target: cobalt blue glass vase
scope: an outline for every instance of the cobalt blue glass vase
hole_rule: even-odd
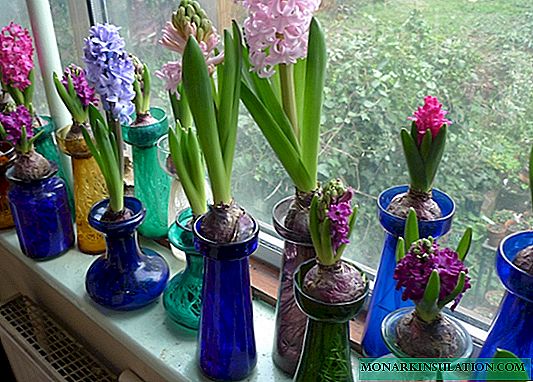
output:
[[[199,332],[199,362],[202,372],[210,378],[222,381],[237,381],[245,378],[252,372],[257,362],[257,355],[253,323],[252,300],[249,267],[249,257],[258,247],[258,223],[254,220],[254,233],[246,240],[234,243],[220,244],[205,238],[201,233],[201,224],[203,215],[196,220],[193,227],[195,246],[204,257],[204,269],[201,318]]]
[[[516,255],[523,249],[533,244],[533,231],[525,231],[508,236],[500,243],[496,257],[496,270],[501,281],[507,291],[503,298],[489,332],[488,336],[480,353],[479,358],[492,358],[498,348],[512,352],[519,358],[531,358],[533,354],[533,276],[518,268],[512,263]],[[529,371],[529,377],[533,379],[533,368]]]
[[[85,283],[87,293],[97,303],[112,310],[131,310],[143,307],[154,301],[162,294],[169,276],[169,269],[165,260],[154,251],[139,246],[136,230],[145,217],[145,210],[142,204],[138,199],[131,197],[124,197],[124,206],[132,211],[132,215],[128,218],[117,222],[102,220],[102,217],[106,211],[109,203],[109,199],[102,200],[94,205],[89,214],[89,224],[98,231],[104,234],[106,242],[106,253],[93,262],[87,271]]]
[[[191,226],[193,215],[191,208],[187,208],[180,213],[169,231],[168,236],[171,245],[185,253],[187,264],[185,269],[174,276],[169,282],[164,292],[163,301],[165,309],[170,318],[179,325],[192,330],[198,330],[201,310],[201,299],[203,280],[203,258],[194,247],[194,240]]]
[[[362,343],[363,352],[366,356],[376,358],[390,353],[381,336],[381,325],[384,318],[390,313],[400,308],[414,306],[410,300],[403,301],[401,297],[402,290],[396,290],[396,284],[393,275],[396,264],[395,254],[398,237],[403,236],[406,219],[397,217],[388,212],[387,208],[393,198],[397,195],[407,192],[409,186],[396,186],[383,191],[378,198],[378,218],[385,232],[385,239],[380,262],[375,281],[366,319]],[[430,237],[437,238],[449,232],[455,210],[455,203],[448,195],[434,188],[432,198],[439,206],[442,212],[442,218],[429,221],[419,221],[419,227],[420,237]]]
[[[56,175],[57,167],[52,163],[52,170],[43,178],[31,181],[21,180],[15,176],[13,167],[8,170],[6,175],[10,183],[8,194],[9,202],[22,252],[28,257],[38,260],[53,258],[65,252],[74,245],[74,231],[70,207],[68,202],[67,189],[65,182]]]

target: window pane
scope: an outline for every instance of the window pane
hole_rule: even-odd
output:
[[[487,244],[487,222],[491,219],[503,222],[515,229],[524,227],[532,222],[525,175],[528,148],[531,143],[533,123],[529,117],[533,110],[533,56],[531,30],[533,26],[533,3],[529,0],[495,0],[490,2],[477,0],[323,0],[323,8],[318,16],[326,30],[329,56],[328,78],[326,83],[319,173],[320,181],[339,176],[356,189],[360,210],[356,231],[347,256],[376,269],[380,257],[383,235],[376,217],[375,199],[383,189],[409,181],[399,139],[400,128],[408,126],[407,118],[428,94],[438,96],[452,119],[447,149],[434,185],[450,194],[457,202],[457,213],[452,234],[444,240],[454,247],[466,226],[473,226],[475,236],[473,246],[468,259],[474,286],[464,298],[461,306],[489,323],[501,298],[502,288],[494,270],[495,249]],[[242,113],[233,179],[234,196],[261,221],[270,223],[272,206],[280,199],[294,192],[290,181],[253,121],[241,106]],[[153,71],[175,56],[157,44],[161,29],[176,6],[176,1],[159,0],[143,1],[107,1],[110,21],[122,27],[128,50],[145,60]],[[231,15],[241,19],[244,14],[229,1],[203,1],[213,19],[227,22]],[[167,105],[167,98],[160,80],[154,80],[155,104]],[[219,4],[218,13],[213,4]]]
[[[326,31],[329,56],[328,78],[326,83],[319,171],[321,181],[338,176],[356,188],[360,208],[355,235],[347,256],[374,268],[378,266],[383,237],[376,215],[376,198],[383,189],[409,181],[399,138],[400,127],[408,127],[407,117],[421,103],[425,95],[435,95],[441,100],[453,121],[445,155],[434,185],[450,194],[458,205],[453,231],[445,241],[454,248],[466,226],[474,228],[474,243],[467,261],[473,278],[473,288],[465,296],[461,306],[489,323],[502,296],[502,288],[494,269],[495,248],[487,244],[487,219],[520,221],[510,229],[527,228],[532,222],[526,175],[527,156],[533,131],[532,112],[533,39],[530,32],[533,25],[533,3],[526,0],[516,1],[496,0],[491,2],[458,0],[448,1],[374,1],[351,0],[347,1],[324,1],[319,17]],[[235,175],[236,197],[259,218],[270,222],[270,209],[276,201],[293,192],[290,182],[253,122],[243,117]]]

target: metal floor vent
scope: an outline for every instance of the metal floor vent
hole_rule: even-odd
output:
[[[45,312],[28,298],[19,294],[0,307],[0,327],[25,350],[32,356],[32,360],[38,363],[40,367],[45,369],[61,381],[78,382],[100,382],[117,381],[118,377],[104,366]]]

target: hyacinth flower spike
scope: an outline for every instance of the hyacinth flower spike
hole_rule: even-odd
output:
[[[33,117],[34,115],[33,100],[35,76],[34,72],[33,51],[34,50],[32,40],[29,31],[18,24],[12,22],[7,26],[3,27],[0,33],[0,78],[3,90],[9,93],[16,105],[24,105],[28,110]]]
[[[265,52],[258,52],[251,38],[251,26],[245,27],[250,48],[245,48],[243,71],[242,100],[298,190],[302,192],[313,192],[317,187],[317,173],[321,114],[327,57],[324,34],[317,19],[312,18],[309,25],[308,42],[298,56],[306,59],[290,64],[279,62],[281,88],[277,86],[278,78],[267,78],[273,75],[273,65],[260,65],[261,59],[256,59]]]
[[[431,198],[431,193],[435,177],[444,152],[448,126],[452,122],[445,118],[447,111],[442,110],[442,106],[436,97],[426,96],[424,106],[418,108],[409,119],[413,121],[410,131],[405,128],[401,130],[401,142],[407,164],[410,180],[408,193],[397,195],[390,203],[388,211],[402,218],[406,218],[411,207],[415,209],[420,220],[433,220],[441,217],[442,213],[439,206]]]
[[[135,77],[133,84],[133,88],[135,93],[135,97],[133,100],[135,107],[136,119],[133,125],[138,126],[149,125],[157,121],[150,113],[151,85],[151,74],[147,65],[139,60],[140,59],[132,54],[129,54],[135,68]]]
[[[51,169],[51,165],[49,161],[34,150],[34,143],[43,132],[42,130],[35,135],[32,128],[33,118],[30,111],[23,105],[19,105],[12,110],[7,110],[0,114],[0,133],[9,141],[14,145],[17,153],[17,158],[14,164],[14,173],[17,178],[24,180],[32,180],[39,179],[49,173]]]
[[[424,288],[423,292],[405,290],[403,297],[412,299],[415,303],[417,316],[428,324],[439,317],[440,311],[449,303],[455,300],[452,311],[458,303],[461,295],[470,285],[466,274],[467,270],[460,270],[457,275],[450,275],[444,272],[448,285],[442,286],[440,272],[448,266],[456,266],[464,268],[462,264],[471,246],[472,234],[472,228],[467,228],[460,241],[455,252],[446,248],[441,251],[438,245],[432,237],[419,239],[417,218],[414,209],[410,209],[405,228],[405,237],[399,239],[396,251],[397,266],[394,277],[398,282],[398,288],[409,283],[410,287],[416,284],[416,280],[407,280],[408,276],[403,275],[409,268],[413,269],[413,264],[427,262],[428,266],[434,266],[424,287],[424,281],[418,279],[417,289]],[[431,261],[430,256],[439,256],[446,251],[446,263],[429,265]],[[451,288],[449,281],[457,279],[455,287]],[[424,270],[427,277],[427,269],[419,268]]]
[[[67,135],[67,139],[74,139],[81,135],[81,126],[88,122],[88,109],[90,104],[98,105],[98,101],[96,97],[94,88],[90,86],[86,79],[85,72],[81,67],[71,64],[65,69],[61,79],[55,72],[53,75],[53,79],[56,90],[65,105],[71,114],[73,123]]]
[[[326,303],[336,303],[352,301],[363,293],[366,280],[355,267],[345,261],[341,261],[342,255],[348,243],[353,230],[356,217],[357,208],[352,206],[353,189],[344,186],[340,180],[334,180],[327,183],[323,189],[322,196],[315,195],[311,203],[309,219],[309,227],[316,254],[317,263],[305,276],[303,288],[310,295]]]

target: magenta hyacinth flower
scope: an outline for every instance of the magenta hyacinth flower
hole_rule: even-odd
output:
[[[11,22],[8,26],[2,27],[0,35],[0,70],[2,83],[22,91],[32,84],[29,79],[30,72],[34,69],[33,54],[33,46],[31,37],[29,31],[18,24]]]
[[[0,122],[6,134],[5,139],[15,145],[19,144],[22,136],[23,129],[26,129],[26,139],[33,137],[32,123],[33,119],[30,113],[26,107],[22,105],[18,105],[14,111],[0,113]]]
[[[343,244],[348,244],[350,231],[349,222],[350,217],[353,212],[351,202],[353,195],[353,190],[348,187],[345,193],[335,200],[332,201],[328,208],[326,216],[331,220],[331,233],[333,250],[336,252],[339,247]]]
[[[70,77],[72,81],[75,91],[83,107],[86,108],[88,107],[90,103],[97,105],[98,101],[96,97],[94,88],[90,86],[87,81],[84,69],[81,68],[74,64],[72,64],[65,68],[61,82],[68,89],[68,77]]]
[[[422,143],[422,139],[427,130],[430,130],[433,138],[435,138],[441,128],[445,124],[449,125],[453,123],[444,117],[448,112],[442,109],[442,105],[435,96],[426,96],[424,100],[425,102],[423,106],[418,108],[408,119],[415,122],[418,134],[418,144]]]
[[[242,0],[241,4],[247,9],[249,14],[244,23],[245,36],[250,50],[250,59],[253,69],[261,77],[270,77],[274,72],[274,66],[280,64],[294,64],[298,59],[303,58],[307,55],[307,44],[309,28],[313,13],[318,9],[321,0]]]
[[[431,245],[428,239],[423,239],[414,243],[405,256],[397,265],[393,277],[397,282],[396,289],[405,288],[402,295],[403,300],[409,299],[416,303],[422,300],[428,281],[433,270],[437,270],[439,274],[441,285],[439,297],[439,301],[443,301],[455,289],[461,272],[466,274],[464,287],[461,293],[455,298],[454,303],[451,307],[452,311],[457,306],[464,292],[471,287],[468,270],[460,259],[455,251],[449,248],[441,248],[436,242]]]

